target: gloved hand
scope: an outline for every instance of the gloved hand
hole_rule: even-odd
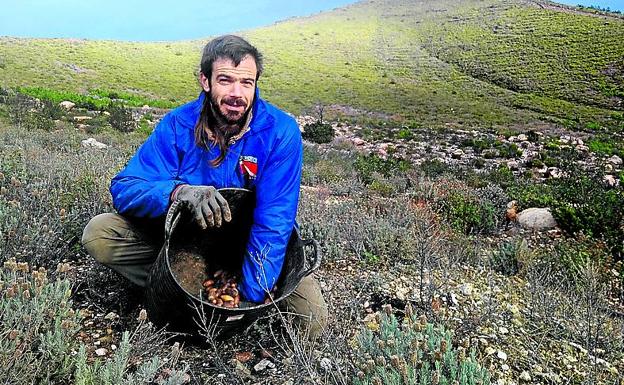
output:
[[[220,227],[223,219],[227,222],[231,221],[231,214],[228,203],[218,191],[212,186],[203,186],[181,185],[175,189],[172,195],[173,200],[179,201],[182,206],[191,212],[195,221],[204,229],[211,227]]]

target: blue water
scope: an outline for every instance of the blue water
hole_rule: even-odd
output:
[[[165,41],[201,38],[213,35],[235,32],[269,24],[294,16],[304,16],[354,3],[355,0],[232,0],[223,2],[190,0],[162,1],[146,0],[0,0],[0,36],[63,38],[107,39],[133,41]]]
[[[624,0],[554,0],[560,3],[570,5],[597,6],[604,9],[608,8],[612,11],[617,11],[624,12]]]

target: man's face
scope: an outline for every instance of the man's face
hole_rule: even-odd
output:
[[[248,55],[237,66],[228,58],[220,58],[213,62],[212,69],[212,74],[210,80],[201,72],[200,79],[203,88],[206,92],[210,92],[212,104],[216,111],[230,124],[239,123],[246,113],[252,106],[256,84],[257,67],[254,58]]]

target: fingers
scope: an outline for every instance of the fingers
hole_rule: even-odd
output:
[[[226,222],[230,222],[232,218],[231,216],[231,212],[227,201],[219,192],[215,192],[215,197],[220,207],[220,210],[223,216],[223,218]]]
[[[214,194],[213,196],[209,198],[208,202],[214,218],[214,224],[216,227],[220,227],[222,223],[222,214],[220,205],[217,202],[217,198],[216,200]]]
[[[214,227],[215,225],[214,215],[212,210],[208,202],[205,202],[201,204],[201,209],[202,217],[204,224],[202,227],[203,229],[210,228]]]

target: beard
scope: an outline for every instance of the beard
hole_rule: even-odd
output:
[[[210,110],[212,113],[214,120],[214,127],[218,129],[223,129],[227,132],[234,130],[240,131],[246,122],[248,116],[251,109],[242,98],[224,98],[220,103],[209,91],[206,96],[210,102]],[[246,108],[242,114],[236,111],[229,110],[225,109],[225,113],[221,108],[221,104],[232,106]]]

